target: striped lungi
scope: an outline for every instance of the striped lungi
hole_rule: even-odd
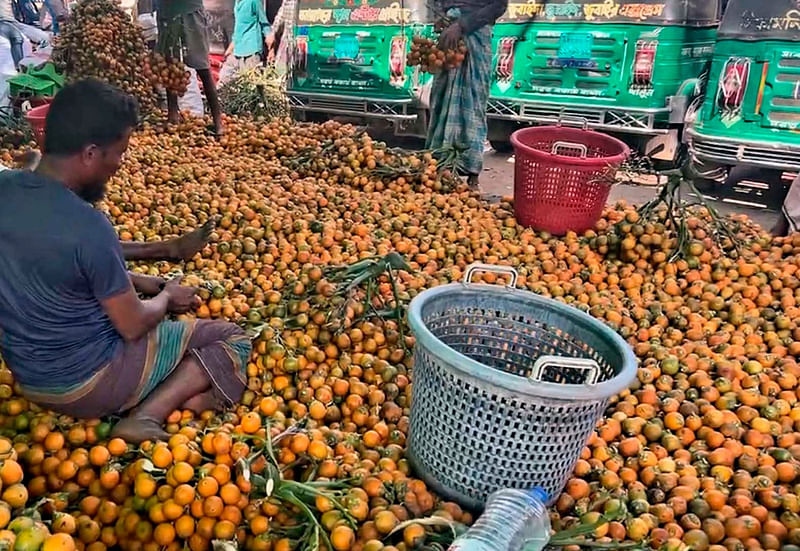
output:
[[[484,146],[487,135],[486,111],[492,76],[491,64],[492,58],[491,35],[493,26],[488,25],[463,36],[468,50],[464,62],[457,68],[442,72],[435,76],[431,92],[431,120],[427,138],[426,148],[433,149],[452,146],[460,150],[459,169],[465,173],[477,175],[482,171]],[[456,19],[460,14],[459,9],[452,9],[447,12],[449,17]]]
[[[97,372],[88,380],[66,387],[53,388],[44,384],[40,386],[24,385],[21,389],[26,398],[43,407],[78,418],[95,418],[126,411],[136,406],[173,372],[187,354],[193,355],[208,376],[218,401],[225,406],[230,406],[241,398],[246,384],[246,369],[251,351],[250,338],[236,325],[222,321],[190,320],[186,321],[165,321],[137,341],[127,343],[111,362]]]

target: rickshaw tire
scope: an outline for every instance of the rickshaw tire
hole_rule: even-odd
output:
[[[491,147],[498,153],[509,153],[513,151],[513,146],[509,141],[499,140],[489,140]]]

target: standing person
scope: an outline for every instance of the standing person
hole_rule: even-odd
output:
[[[13,0],[0,0],[0,22],[3,22],[2,29],[3,35],[11,41],[12,45],[12,58],[14,54],[15,43],[19,45],[16,55],[20,55],[21,60],[23,55],[22,44],[19,40],[20,34],[27,38],[33,43],[40,47],[48,45],[50,37],[48,33],[38,28],[28,24],[20,22],[15,16],[14,9]],[[12,28],[16,30],[16,33],[11,31]],[[13,36],[13,40],[8,37]],[[15,60],[15,65],[19,62]]]
[[[203,87],[213,119],[215,132],[219,136],[223,133],[222,114],[216,89],[210,69],[208,23],[202,0],[160,0],[158,4],[158,51],[168,59],[182,59],[185,65],[196,70]],[[167,92],[168,120],[176,124],[180,119],[177,95],[173,92]]]
[[[234,323],[202,321],[163,321],[167,313],[186,313],[197,303],[196,290],[173,280],[154,289],[151,278],[128,274],[117,235],[107,218],[91,205],[105,194],[107,181],[119,168],[131,134],[139,119],[135,100],[115,88],[92,79],[65,86],[56,96],[47,115],[44,154],[35,172],[7,170],[0,173],[0,348],[24,396],[43,407],[82,419],[123,413],[126,417],[115,426],[113,434],[131,443],[168,438],[161,424],[177,408],[198,412],[232,404],[241,397],[246,383],[245,371],[251,348],[249,338]],[[137,292],[154,296],[148,300],[138,299]]]
[[[7,39],[10,45],[10,51],[14,66],[15,69],[19,70],[19,64],[24,56],[23,43],[24,45],[24,38],[20,31],[9,21],[4,19],[0,19],[0,36],[1,36]]]
[[[50,15],[52,23],[51,24],[51,28],[54,35],[59,35],[59,25],[66,20],[66,15],[64,5],[62,0],[44,0],[43,5],[39,12],[39,21],[43,21],[45,11]]]
[[[220,85],[226,82],[241,70],[261,66],[267,37],[270,33],[270,27],[263,4],[263,0],[236,0],[234,7],[234,29],[232,39],[225,53],[225,62],[220,74]]]
[[[24,24],[33,25],[39,23],[40,19],[39,15],[32,0],[12,0],[15,6],[15,14],[19,20]]]
[[[293,64],[294,41],[293,36],[294,27],[296,19],[297,0],[284,0],[277,12],[272,25],[273,32],[267,38],[267,44],[271,58],[274,54],[274,60],[276,68],[279,74],[286,76],[290,75]]]
[[[492,78],[492,53],[491,44],[492,26],[507,8],[508,0],[437,0],[437,8],[444,12],[452,22],[440,34],[439,49],[456,49],[461,39],[465,41],[467,48],[466,58],[459,67],[441,72],[434,77],[431,93],[431,118],[426,147],[433,149],[449,146],[461,148],[460,170],[467,175],[470,187],[477,187],[483,163],[484,144],[487,136],[486,110]]]

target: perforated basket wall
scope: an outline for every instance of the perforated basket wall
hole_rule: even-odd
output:
[[[599,417],[603,414],[610,397],[632,383],[637,366],[628,345],[610,329],[578,310],[524,291],[512,291],[498,286],[453,284],[424,292],[412,304],[409,319],[417,340],[414,361],[412,402],[408,456],[418,475],[443,495],[473,509],[481,508],[490,492],[500,488],[545,487],[552,499],[557,498]],[[595,359],[601,371],[596,385],[571,384],[579,373],[548,369],[544,374],[545,383],[533,383],[527,379],[535,362],[542,354]]]
[[[581,233],[593,227],[601,215],[609,195],[613,180],[619,166],[629,154],[629,149],[623,142],[598,132],[559,127],[534,127],[517,130],[511,138],[515,153],[514,205],[516,220],[522,225],[560,235],[570,231]],[[586,157],[580,149],[561,146],[557,155],[552,152],[555,145],[564,142],[585,146]]]

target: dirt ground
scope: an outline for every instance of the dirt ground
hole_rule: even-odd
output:
[[[495,152],[487,143],[487,150],[484,156],[484,170],[481,176],[481,190],[484,197],[490,200],[498,200],[504,197],[513,197],[514,177],[514,159],[513,154]],[[778,217],[778,211],[761,208],[753,208],[739,204],[720,201],[709,200],[709,204],[715,206],[721,214],[742,213],[746,214],[763,228],[767,230],[773,227]],[[658,189],[651,177],[648,185],[615,185],[609,197],[610,202],[624,200],[635,205],[641,205],[653,197]],[[373,136],[389,143],[394,146],[402,147],[410,150],[423,148],[425,142],[416,138],[400,137],[378,131],[373,131]],[[643,181],[648,181],[647,176]]]
[[[481,177],[481,188],[484,196],[491,199],[509,196],[513,196],[514,176],[514,162],[513,155],[498,153],[492,150],[486,153],[484,159],[484,171]],[[744,206],[717,201],[711,202],[721,213],[744,213],[767,230],[773,226],[777,218],[777,212],[764,209],[749,208]],[[654,196],[657,187],[650,185],[616,185],[612,190],[609,201],[615,201],[623,199],[630,203],[638,205],[645,202]]]

